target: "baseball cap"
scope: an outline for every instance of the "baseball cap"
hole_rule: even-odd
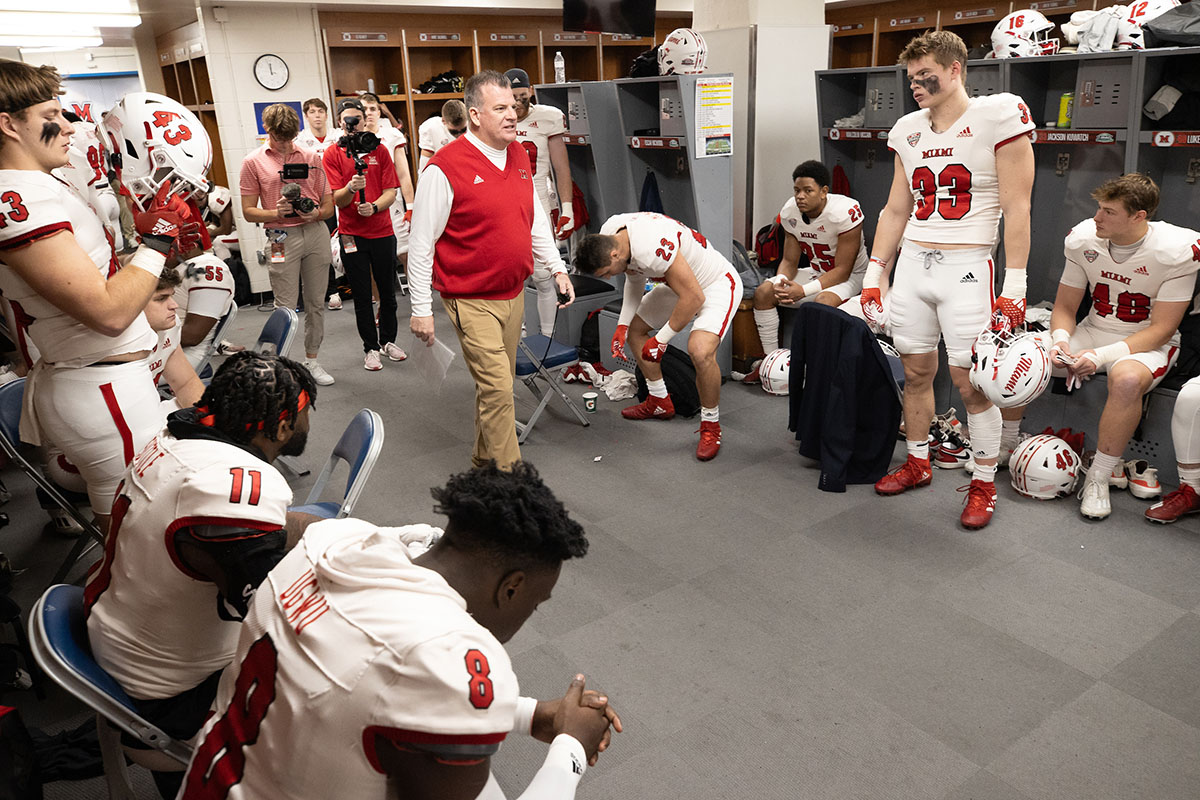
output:
[[[346,108],[352,108],[365,113],[362,103],[357,98],[343,98],[338,104],[337,113],[340,115]]]
[[[519,68],[515,68],[507,71],[505,75],[509,80],[512,88],[531,88],[529,76],[525,70]]]

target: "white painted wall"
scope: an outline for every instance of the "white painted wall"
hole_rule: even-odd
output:
[[[53,52],[26,53],[25,62],[55,66],[61,75],[83,77],[97,73],[138,72],[138,57],[134,47],[98,47],[84,50]]]
[[[267,7],[226,6],[229,22],[216,23],[210,7],[202,10],[201,23],[207,46],[207,60],[227,172],[234,197],[239,196],[238,179],[241,163],[245,156],[259,146],[254,107],[255,102],[301,101],[314,96],[324,96],[328,81],[324,72],[323,50],[315,9],[292,4]],[[243,257],[255,292],[270,289],[266,270],[258,265],[255,253],[263,248],[265,240],[261,226],[246,222],[241,216],[240,203],[234,202],[234,211]],[[285,60],[289,68],[289,83],[278,92],[262,88],[253,77],[253,62],[265,52],[275,53]]]

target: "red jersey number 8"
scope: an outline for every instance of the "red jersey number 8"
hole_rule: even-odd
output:
[[[465,656],[465,666],[470,677],[469,684],[470,703],[477,709],[485,709],[491,706],[494,699],[494,688],[490,677],[490,668],[487,657],[479,649],[469,649]]]

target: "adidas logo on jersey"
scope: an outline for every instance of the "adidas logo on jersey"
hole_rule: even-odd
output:
[[[473,184],[479,184],[485,181],[477,174],[474,179]]]
[[[972,272],[968,272],[960,281],[960,283],[978,283],[976,278]]]
[[[1144,275],[1149,275],[1149,272],[1145,266],[1141,266],[1134,270],[1135,274]]]
[[[969,126],[968,126],[958,133],[957,138],[972,138],[973,136]]]
[[[825,232],[825,229],[823,225],[821,226],[819,226],[817,230],[820,232]]]
[[[531,121],[528,125],[529,128],[537,128],[539,124],[535,121]]]

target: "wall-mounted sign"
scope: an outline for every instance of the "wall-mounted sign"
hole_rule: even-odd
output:
[[[489,37],[490,41],[498,41],[502,42],[515,41],[527,41],[527,34],[523,33],[491,33]]]
[[[954,15],[954,20],[966,20],[984,17],[990,17],[996,15],[996,9],[994,8],[984,8],[960,11],[956,11]]]
[[[364,42],[368,41],[381,42],[387,42],[390,36],[384,32],[342,32],[342,41],[347,42]]]
[[[902,18],[894,18],[890,20],[890,27],[896,27],[926,23],[926,16],[921,16]]]
[[[1160,147],[1200,147],[1200,131],[1159,131],[1152,134],[1151,142],[1153,146]]]
[[[1049,130],[1040,129],[1030,133],[1033,143],[1093,143],[1110,144],[1116,141],[1115,131],[1089,131]]]
[[[856,30],[860,30],[864,28],[864,23],[859,22],[861,23],[847,24],[836,27],[838,32],[842,32]]]
[[[456,33],[419,33],[419,41],[459,41],[461,38],[460,34]]]
[[[1040,2],[1031,2],[1029,7],[1033,10],[1046,11],[1073,8],[1077,7],[1077,0],[1040,0]]]
[[[553,40],[557,42],[585,42],[589,41],[589,35],[585,33],[555,33],[553,36]]]
[[[616,42],[621,41],[634,41],[642,38],[631,34],[610,34],[610,41]]]

